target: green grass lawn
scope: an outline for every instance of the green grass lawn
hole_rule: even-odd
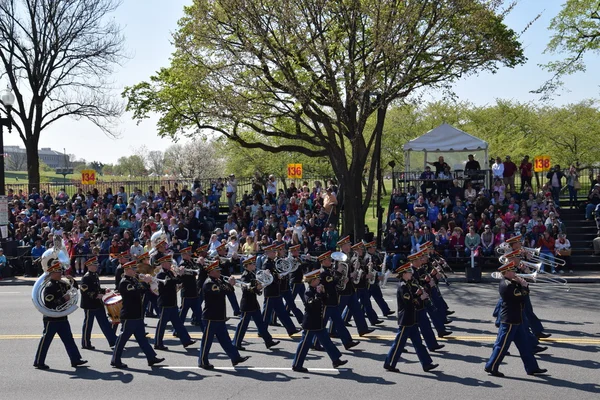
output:
[[[376,194],[376,190],[372,197],[369,208],[365,216],[365,223],[369,228],[370,232],[376,232],[377,228],[377,220],[376,207],[377,203]],[[392,180],[384,180],[384,185],[386,190],[386,194],[384,194],[382,189],[381,207],[385,209],[382,223],[385,224],[385,220],[391,196],[392,188]]]

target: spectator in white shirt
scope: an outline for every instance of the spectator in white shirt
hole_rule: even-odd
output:
[[[277,183],[275,179],[274,175],[269,175],[269,177],[266,183],[267,189],[267,193],[275,195],[277,194]]]
[[[139,239],[135,239],[134,242],[134,243],[130,248],[130,253],[132,257],[136,258],[138,257],[145,252],[143,246],[141,246],[140,241]]]
[[[499,179],[503,180],[504,176],[504,165],[500,157],[496,157],[496,161],[492,166],[493,178],[495,179]]]

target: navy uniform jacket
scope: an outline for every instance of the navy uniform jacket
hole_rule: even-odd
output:
[[[97,294],[105,294],[106,290],[101,288],[99,278],[97,273],[87,272],[82,279],[80,287],[81,294],[81,298],[80,305],[82,309],[99,309],[104,307],[102,299],[97,298]]]
[[[296,284],[302,284],[303,282],[303,276],[305,272],[306,270],[307,272],[307,264],[303,262],[302,263],[300,259],[296,259],[297,261],[301,263],[297,270],[291,273],[291,277],[290,279],[291,283]]]
[[[180,279],[174,275],[172,271],[163,269],[156,275],[157,279],[166,280],[165,285],[161,282],[158,283],[158,288],[159,294],[157,303],[158,307],[177,307],[177,284],[181,283]]]
[[[281,295],[280,288],[280,278],[278,273],[276,270],[276,265],[274,260],[266,259],[263,265],[263,270],[269,270],[274,278],[271,284],[265,288],[264,293],[264,298],[274,297],[278,297]]]
[[[354,294],[356,290],[351,278],[350,275],[353,272],[352,267],[350,260],[351,260],[351,256],[349,256],[347,263],[349,268],[348,273],[348,280],[345,289],[342,291],[338,292],[339,295],[345,296]],[[337,262],[335,268],[336,270],[337,268]]]
[[[241,277],[241,281],[249,285],[247,286],[242,286],[242,297],[240,303],[240,310],[243,312],[249,312],[258,311],[260,307],[256,296],[261,294],[263,290],[259,290],[255,287],[257,286],[256,276],[254,272],[244,271]]]
[[[197,282],[195,273],[184,272],[180,279],[182,285],[181,292],[181,298],[198,298],[198,293]],[[197,265],[191,260],[182,260],[179,266],[183,266],[187,269],[193,269],[197,270]]]
[[[525,297],[529,295],[529,290],[516,281],[512,281],[505,279],[501,279],[499,286],[499,291],[502,301],[500,312],[500,320],[502,323],[513,324],[522,324],[522,315],[525,302]]]
[[[153,266],[158,266],[157,260],[161,258],[167,254],[157,251],[151,256],[150,263]]]
[[[120,320],[131,320],[142,319],[144,315],[143,308],[143,297],[145,290],[142,284],[134,277],[124,276],[121,281],[118,288],[119,292],[122,297],[122,308],[120,314]]]
[[[44,301],[45,307],[53,310],[62,305],[68,301],[64,297],[65,294],[67,294],[69,286],[64,282],[56,280],[50,280],[44,289],[43,294]],[[43,319],[45,321],[67,321],[67,316],[56,318],[44,316]]]
[[[317,293],[316,288],[309,286],[305,293],[305,311],[302,323],[302,328],[305,330],[319,330],[324,329],[324,322],[323,317],[326,294],[324,293]]]
[[[122,264],[119,264],[116,269],[115,272],[115,289],[117,292],[123,275],[123,273],[124,271],[121,265]]]
[[[326,297],[325,301],[325,305],[330,306],[338,306],[338,295],[336,287],[339,281],[337,277],[335,277],[331,268],[323,268],[319,276],[321,284],[324,286],[325,290]]]
[[[410,283],[403,280],[401,280],[397,287],[398,325],[409,327],[415,325],[417,322],[417,308],[422,301],[416,295]]]
[[[199,268],[200,268],[197,280],[197,285],[198,293],[200,293],[202,292],[202,288],[204,284],[204,283],[208,277],[208,275],[204,268],[200,264]]]
[[[355,285],[356,289],[363,289],[367,287],[367,283],[366,280],[367,270],[365,262],[364,264],[365,259],[363,257],[359,257],[358,254],[355,254],[350,262],[350,265],[354,266],[356,262],[358,265],[358,269],[355,271],[358,272],[358,270],[362,270],[362,274],[361,278],[358,283],[358,284]]]
[[[204,293],[204,306],[202,318],[206,320],[219,321],[224,321],[227,319],[226,314],[226,302],[225,300],[227,292],[235,290],[234,288],[226,282],[208,277],[205,282],[202,289]]]

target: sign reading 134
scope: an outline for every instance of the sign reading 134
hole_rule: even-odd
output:
[[[302,169],[302,164],[288,164],[287,169],[287,178],[290,179],[302,179],[303,172]]]
[[[86,185],[95,184],[96,184],[96,171],[94,170],[82,170],[81,174],[82,178],[82,184]]]
[[[551,166],[551,162],[550,157],[551,156],[545,155],[541,156],[538,156],[534,157],[534,171],[536,172],[540,172],[549,171]]]

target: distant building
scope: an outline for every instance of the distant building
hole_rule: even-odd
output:
[[[63,153],[53,150],[50,148],[42,148],[38,150],[39,159],[53,169],[60,167],[65,167],[65,163],[69,164]],[[4,146],[5,157],[7,157],[6,170],[13,170],[15,163],[21,170],[21,163],[26,167],[26,153],[25,149],[18,146],[8,146]],[[9,162],[10,158],[14,158],[16,160],[24,160],[24,164],[20,162]]]

